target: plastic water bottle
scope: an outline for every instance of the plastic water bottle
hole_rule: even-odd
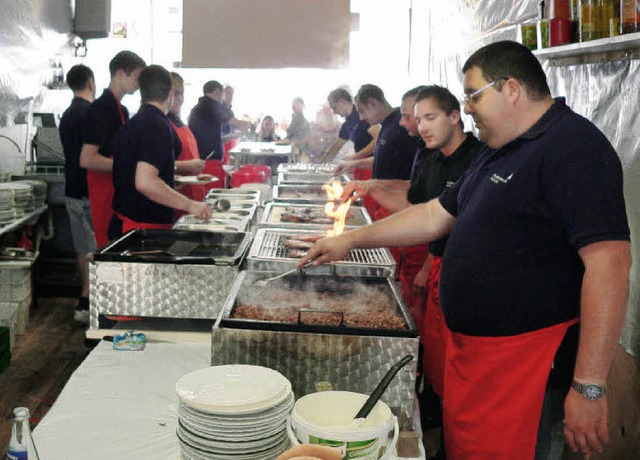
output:
[[[30,414],[28,408],[24,407],[18,407],[14,409],[14,418],[11,437],[7,454],[7,460],[40,460],[34,444],[29,423]]]

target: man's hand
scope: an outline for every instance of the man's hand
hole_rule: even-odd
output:
[[[354,161],[341,161],[337,164],[334,175],[339,175],[345,173],[353,171],[353,170],[356,166],[356,162]]]
[[[307,263],[313,261],[313,265],[315,266],[327,263],[333,261],[343,260],[350,250],[354,248],[354,246],[346,232],[336,237],[324,238],[316,242],[312,248],[310,249],[305,257],[301,259],[297,266],[299,269]]]
[[[346,202],[349,198],[353,198],[355,200],[367,196],[373,186],[373,181],[351,181],[346,183],[343,188],[343,192],[341,198],[341,202]]]
[[[200,173],[204,169],[205,165],[205,161],[201,159],[193,159],[191,160],[177,161],[176,163],[177,173],[183,175],[196,175]]]
[[[208,204],[203,202],[191,201],[188,211],[188,213],[193,215],[197,218],[205,222],[209,220],[212,215],[212,211]]]
[[[591,401],[571,388],[565,400],[565,409],[564,432],[565,437],[571,449],[575,452],[580,451],[588,460],[594,452],[603,452],[603,443],[608,443],[609,439],[607,424],[608,413],[606,396],[596,401]]]
[[[416,295],[425,295],[429,272],[428,268],[423,267],[416,275],[414,279],[414,283],[413,290]]]

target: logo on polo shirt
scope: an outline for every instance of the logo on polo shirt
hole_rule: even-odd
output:
[[[509,176],[505,178],[495,173],[491,176],[490,181],[491,181],[496,184],[506,184],[512,179],[513,175],[513,173],[512,172]]]

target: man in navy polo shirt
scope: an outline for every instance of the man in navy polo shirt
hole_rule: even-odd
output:
[[[66,80],[69,87],[73,92],[74,97],[68,109],[62,115],[59,128],[65,159],[65,200],[67,212],[69,216],[71,234],[76,255],[77,263],[81,284],[81,292],[78,305],[73,315],[76,321],[87,323],[89,318],[89,278],[88,255],[96,251],[96,243],[93,227],[88,192],[86,172],[80,165],[80,154],[83,144],[82,139],[86,115],[91,103],[95,99],[96,89],[93,71],[89,67],[82,65],[75,65],[67,73]]]
[[[368,131],[370,126],[368,122],[364,120],[360,120],[359,114],[348,91],[342,88],[337,88],[329,93],[327,98],[329,105],[335,114],[342,116],[345,120],[340,129],[338,137],[334,142],[327,150],[323,156],[320,162],[330,162],[344,145],[349,140],[353,142],[355,155],[354,159],[361,158],[365,158],[372,155],[375,144],[372,137]]]
[[[200,219],[207,220],[211,215],[211,210],[206,203],[194,201],[174,190],[175,153],[176,137],[166,115],[173,103],[172,78],[168,71],[161,66],[150,65],[139,76],[142,105],[137,113],[118,133],[115,140],[113,175],[114,190],[113,209],[121,220],[123,233],[135,228],[160,229],[171,228],[174,218],[174,210],[178,209],[194,215]]]
[[[444,432],[448,458],[533,459],[545,388],[556,352],[569,326],[580,320],[580,338],[572,384],[565,400],[564,434],[570,447],[588,456],[602,450],[602,444],[608,442],[606,380],[625,317],[631,256],[620,161],[608,140],[592,123],[568,109],[563,98],[552,99],[543,69],[532,52],[520,44],[508,41],[492,43],[475,52],[464,65],[465,111],[473,116],[485,147],[462,177],[436,199],[416,206],[373,225],[319,241],[300,262],[300,266],[316,258],[315,264],[342,259],[351,248],[431,241],[449,234],[442,270],[439,296],[450,334],[447,346],[444,398]]]

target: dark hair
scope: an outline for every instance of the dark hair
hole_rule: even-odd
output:
[[[413,98],[415,99],[419,92],[424,89],[429,87],[425,85],[420,85],[407,91],[402,97],[402,101],[406,100],[408,98]]]
[[[353,102],[352,96],[350,95],[348,91],[342,88],[337,88],[330,92],[327,99],[331,104],[335,104],[341,99],[346,101],[349,103]]]
[[[529,97],[535,101],[550,96],[550,91],[545,74],[539,61],[528,48],[521,44],[511,41],[499,41],[480,48],[468,58],[462,69],[463,73],[475,66],[479,68],[484,79],[489,82],[496,81],[496,89],[500,90],[506,78],[514,78],[524,87]]]
[[[416,104],[421,101],[426,99],[433,98],[440,109],[445,112],[446,115],[450,115],[454,110],[461,112],[460,102],[448,89],[437,85],[431,85],[422,87],[415,97],[415,102]],[[460,128],[464,128],[464,125],[460,117],[459,124]]]
[[[370,100],[373,99],[379,102],[384,104],[388,104],[385,98],[383,91],[378,86],[371,84],[366,84],[361,86],[356,95],[355,98],[360,104],[368,105]]]
[[[223,87],[218,81],[212,80],[206,82],[203,86],[203,94],[208,94],[213,92],[216,90],[223,90]]]
[[[152,102],[163,102],[167,100],[172,87],[172,80],[171,75],[164,67],[157,65],[150,65],[143,70],[139,76],[139,80],[141,99],[142,103]]]
[[[135,53],[130,51],[125,50],[116,54],[109,64],[110,77],[114,77],[118,70],[123,70],[129,76],[135,69],[147,67],[145,61]]]
[[[94,74],[92,70],[88,67],[80,64],[81,65],[75,65],[69,69],[66,75],[66,81],[69,87],[73,91],[78,91],[86,89],[89,81],[94,78]]]

